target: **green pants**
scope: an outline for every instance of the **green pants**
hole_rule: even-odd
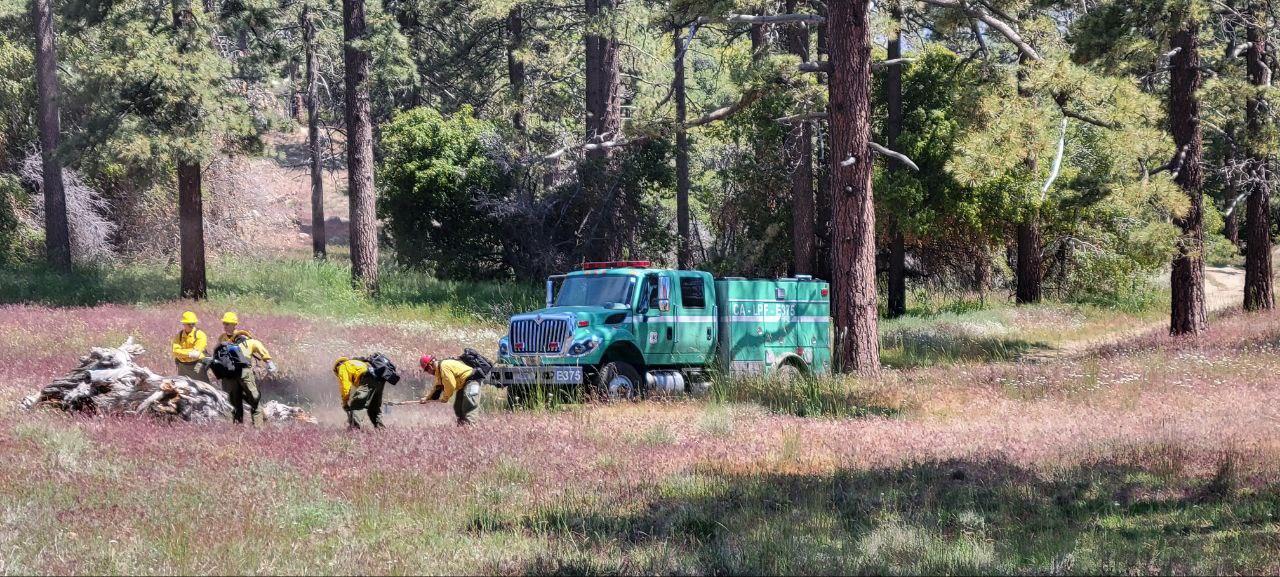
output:
[[[241,369],[241,373],[238,378],[234,377],[222,378],[221,383],[223,390],[228,394],[230,402],[233,408],[233,421],[237,423],[244,423],[244,405],[249,404],[252,425],[260,425],[264,422],[260,406],[260,396],[252,367]]]
[[[178,375],[184,377],[203,382],[207,381],[207,377],[198,369],[202,367],[201,362],[182,362],[178,361],[176,364]]]
[[[381,413],[383,391],[386,383],[373,378],[366,374],[361,380],[360,385],[351,391],[346,408],[348,416],[348,426],[352,428],[360,428],[354,416],[354,412],[364,408],[372,425],[376,428],[381,428],[383,425],[380,417]]]
[[[470,414],[478,408],[481,392],[481,386],[479,381],[468,381],[463,388],[455,393],[454,398],[453,406],[458,425],[464,425],[471,424]]]

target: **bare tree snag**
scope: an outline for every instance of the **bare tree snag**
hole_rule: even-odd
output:
[[[835,360],[840,371],[873,374],[879,372],[879,349],[875,255],[875,215],[871,185],[872,165],[870,161],[871,55],[868,12],[870,4],[862,2],[834,2],[828,5],[829,46],[832,69],[829,79],[832,159],[856,159],[851,165],[841,162],[832,167],[831,185],[834,219],[832,230],[833,313],[835,328]]]
[[[1265,62],[1266,34],[1261,25],[1267,16],[1260,2],[1256,1],[1250,6],[1247,32],[1246,66],[1250,82],[1258,91],[1246,104],[1246,156],[1247,167],[1245,185],[1248,196],[1245,227],[1247,233],[1244,298],[1244,309],[1251,311],[1272,309],[1275,305],[1271,256],[1270,221],[1270,205],[1271,167],[1274,159],[1269,157],[1262,147],[1268,112],[1263,90],[1271,85],[1271,72]]]
[[[60,91],[57,73],[57,57],[52,0],[33,0],[33,17],[35,36],[36,83],[38,106],[38,122],[41,153],[45,227],[45,244],[47,259],[55,269],[65,272],[71,270],[72,258],[65,192],[61,165],[57,156],[60,137]]]
[[[350,198],[350,242],[353,284],[366,292],[375,293],[378,287],[378,249],[376,203],[373,167],[373,132],[369,91],[371,59],[366,40],[367,32],[364,0],[343,0],[344,24],[344,63],[348,172],[348,191]]]
[[[1201,83],[1201,71],[1197,35],[1199,31],[1199,23],[1190,18],[1170,37],[1175,52],[1171,60],[1171,75],[1169,87],[1169,115],[1170,129],[1181,158],[1174,182],[1180,186],[1191,202],[1186,215],[1174,220],[1182,232],[1172,265],[1171,276],[1171,313],[1170,332],[1175,335],[1198,334],[1207,328],[1205,306],[1203,249],[1204,245],[1202,204],[1203,200],[1202,143],[1199,102],[1196,93]]]
[[[310,4],[304,4],[301,14],[305,54],[305,79],[306,107],[308,134],[308,151],[310,171],[313,257],[318,260],[325,260],[327,253],[327,239],[323,187],[323,178],[319,137],[319,123],[315,52],[315,25],[311,18]]]

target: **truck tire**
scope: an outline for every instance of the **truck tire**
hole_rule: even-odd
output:
[[[795,361],[788,360],[779,365],[775,373],[777,380],[784,384],[794,384],[806,379],[806,373],[804,369],[797,365]]]
[[[640,399],[643,381],[638,371],[628,363],[617,361],[605,364],[597,373],[595,385],[595,397],[602,402],[610,402],[626,400],[635,401]]]

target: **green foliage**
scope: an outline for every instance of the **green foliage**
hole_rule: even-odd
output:
[[[469,106],[446,118],[432,108],[417,108],[398,115],[384,128],[382,146],[384,153],[379,169],[380,214],[387,224],[386,230],[400,263],[415,266],[429,266],[442,276],[449,278],[491,277],[501,273],[503,263],[498,228],[490,218],[486,205],[507,186],[504,175],[486,154],[485,142],[495,137],[491,123],[475,119]]]
[[[16,177],[0,172],[0,265],[11,265],[32,259],[38,251],[36,234],[20,220],[19,213],[25,208],[27,194]]]

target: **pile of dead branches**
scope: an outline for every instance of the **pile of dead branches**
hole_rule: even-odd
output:
[[[177,376],[161,376],[135,363],[132,358],[145,352],[131,337],[118,348],[92,348],[88,355],[81,357],[79,366],[23,400],[22,408],[55,407],[65,411],[104,415],[148,415],[166,419],[204,422],[228,419],[233,409],[225,392],[204,382]],[[271,401],[264,409],[264,415],[271,421],[315,421],[299,408]]]

